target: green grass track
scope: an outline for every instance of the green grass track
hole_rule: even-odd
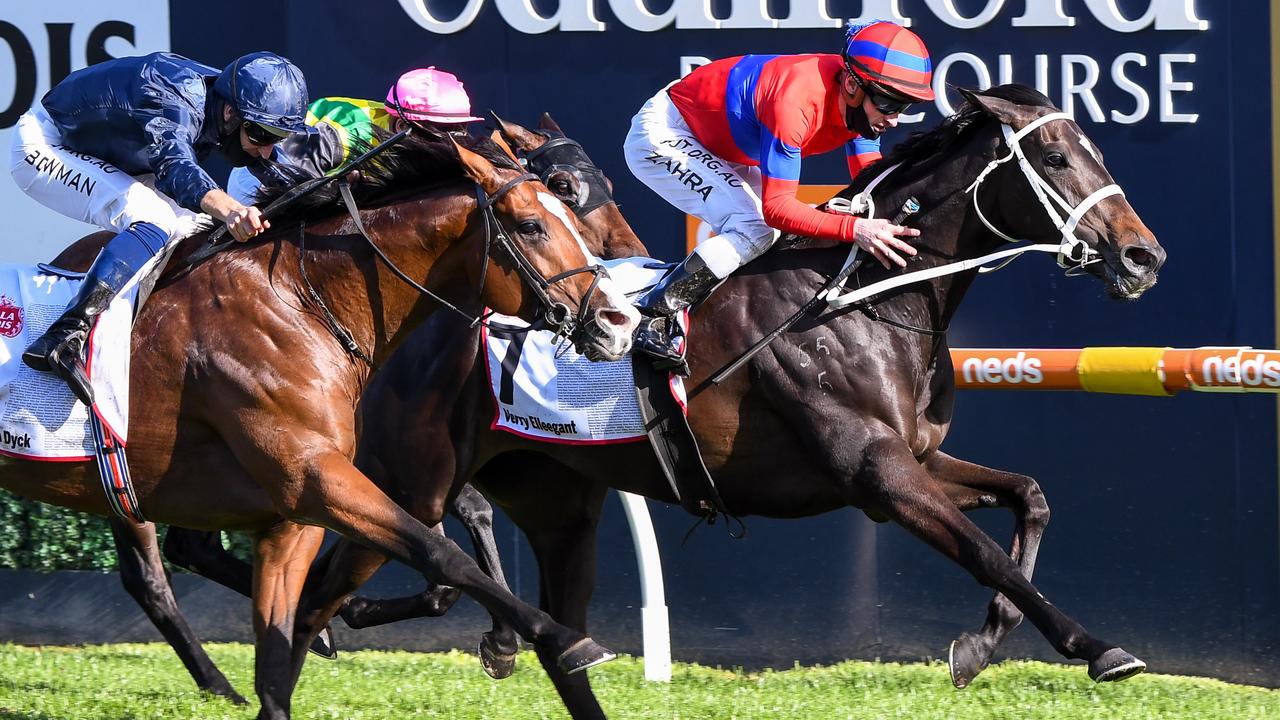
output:
[[[591,671],[593,685],[608,715],[614,719],[871,720],[987,719],[1066,720],[1280,720],[1280,692],[1198,678],[1144,675],[1113,685],[1094,685],[1083,667],[1011,660],[990,668],[966,691],[952,689],[944,665],[847,662],[834,666],[751,673],[677,664],[671,684],[646,683],[640,660],[626,657]],[[211,644],[209,652],[242,694],[252,697],[246,708],[199,693],[172,651],[164,644],[31,648],[0,644],[0,718],[11,720],[251,719],[257,712],[252,696],[252,648],[242,645]],[[502,682],[488,679],[473,656],[459,652],[435,654],[363,651],[343,653],[336,662],[308,661],[292,708],[295,718],[349,720],[568,718],[532,653],[522,653],[515,676]]]

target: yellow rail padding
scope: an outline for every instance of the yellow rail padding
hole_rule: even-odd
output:
[[[1157,396],[1168,396],[1174,394],[1166,389],[1163,381],[1162,360],[1165,353],[1165,348],[1127,347],[1097,347],[1082,349],[1077,367],[1081,387],[1084,391],[1106,393]]]
[[[1098,347],[1077,349],[951,349],[957,387],[973,389],[1079,390],[1117,394],[1166,396],[1185,390],[1204,392],[1257,392],[1280,393],[1280,351],[1238,347],[1205,347],[1190,349],[1143,347]]]

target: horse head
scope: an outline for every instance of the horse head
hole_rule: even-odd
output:
[[[545,185],[578,216],[589,250],[598,257],[611,259],[649,255],[648,251],[623,217],[614,201],[612,183],[587,155],[580,144],[567,137],[548,113],[543,113],[537,130],[530,130],[516,123],[505,120],[495,115],[498,130],[503,138],[524,157],[522,162],[529,171],[539,176]]]
[[[530,319],[538,316],[553,329],[566,333],[584,355],[593,360],[617,360],[628,352],[639,314],[600,266],[592,262],[575,220],[562,204],[534,175],[499,168],[477,153],[455,144],[464,171],[478,186],[476,225],[494,245],[481,279],[482,301],[498,312]]]
[[[1125,197],[1104,165],[1101,151],[1072,120],[1039,93],[1024,86],[1005,85],[982,92],[960,91],[970,105],[1001,123],[1005,141],[997,147],[997,156],[971,188],[982,220],[994,232],[1008,239],[1028,239],[1040,242],[1062,242],[1073,264],[1103,279],[1114,298],[1136,299],[1155,284],[1166,253]],[[999,189],[980,190],[984,176],[993,171],[1002,175]]]

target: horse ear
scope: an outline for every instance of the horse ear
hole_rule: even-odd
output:
[[[987,114],[1003,123],[1011,125],[1025,114],[1020,106],[1015,103],[1000,98],[987,95],[965,88],[956,88],[969,104],[980,109]]]
[[[480,155],[467,149],[451,138],[449,139],[458,155],[465,173],[481,186],[488,195],[494,192],[499,186],[496,170],[490,162]]]
[[[540,129],[563,135],[565,134],[551,116],[549,112],[544,112],[540,118],[539,129]]]
[[[499,130],[512,146],[520,150],[527,152],[540,147],[544,140],[541,136],[528,130],[519,124],[502,119],[494,113],[494,117]]]
[[[501,131],[497,129],[494,129],[490,136],[494,143],[500,147],[513,161],[520,162],[512,148],[507,143],[503,137]]]

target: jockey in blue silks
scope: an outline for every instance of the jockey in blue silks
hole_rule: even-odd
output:
[[[167,52],[115,59],[71,73],[19,120],[11,152],[12,173],[19,186],[34,199],[64,215],[118,232],[97,256],[75,298],[57,321],[21,357],[29,367],[58,374],[87,406],[94,398],[85,370],[85,345],[94,320],[130,280],[151,270],[164,248],[192,231],[200,211],[226,223],[233,238],[243,242],[270,227],[258,207],[248,207],[227,195],[198,163],[217,147],[235,167],[272,154],[275,143],[293,134],[313,132],[304,122],[308,103],[305,79],[296,66],[274,53],[258,52],[240,57],[222,71]]]

